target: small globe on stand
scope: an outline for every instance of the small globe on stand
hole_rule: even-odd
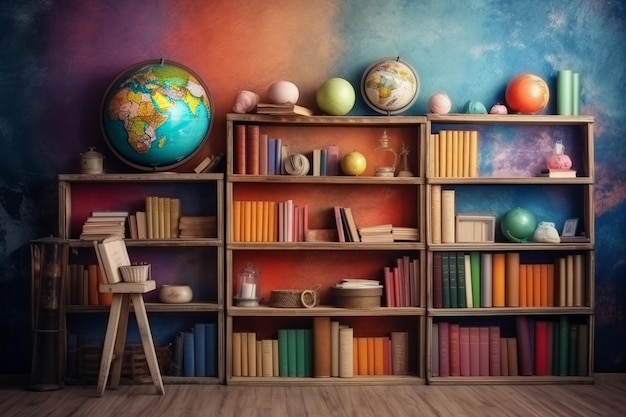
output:
[[[140,170],[151,171],[163,171],[177,167],[194,156],[208,139],[213,120],[214,107],[207,87],[195,73],[183,65],[171,61],[154,60],[138,63],[125,70],[115,78],[106,91],[102,102],[100,115],[101,127],[106,143],[114,154],[126,164]]]
[[[361,91],[364,99],[367,105],[378,113],[389,115],[396,114],[403,112],[413,105],[419,94],[420,84],[419,78],[417,72],[405,61],[398,57],[396,58],[384,58],[373,63],[366,69],[362,77],[361,84]]]

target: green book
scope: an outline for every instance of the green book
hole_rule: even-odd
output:
[[[443,308],[451,308],[450,297],[450,257],[448,252],[443,252],[441,257],[442,269],[442,290]]]
[[[297,374],[297,342],[296,329],[287,329],[287,339],[288,363],[287,376],[291,377],[295,377]]]
[[[449,276],[450,298],[450,307],[455,308],[459,307],[458,302],[458,281],[457,270],[458,270],[456,253],[452,251],[449,255]]]
[[[480,282],[480,256],[479,252],[470,252],[471,273],[472,279],[471,278],[472,290],[472,296],[473,308],[478,308],[481,306],[480,299],[481,295]]]
[[[278,329],[278,340],[279,362],[279,376],[284,377],[288,377],[288,344],[287,329]]]
[[[466,297],[466,290],[465,286],[466,284],[465,261],[464,252],[456,252],[457,286],[457,304],[459,308],[467,308]]]
[[[294,376],[301,377],[306,376],[306,362],[305,333],[305,329],[296,329],[295,331],[296,363],[296,375]]]
[[[577,368],[578,356],[577,350],[578,346],[578,324],[570,324],[569,329],[569,339],[568,362],[568,373],[570,376],[574,376],[578,374]]]
[[[568,359],[569,343],[569,320],[567,316],[560,316],[559,330],[559,376],[568,376],[568,367],[569,363]]]

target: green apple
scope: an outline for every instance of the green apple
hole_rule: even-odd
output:
[[[367,166],[367,162],[365,156],[361,153],[355,150],[354,150],[344,155],[341,161],[341,166],[343,173],[347,175],[358,176],[364,172]]]

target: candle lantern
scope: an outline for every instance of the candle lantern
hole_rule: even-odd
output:
[[[260,300],[259,293],[259,288],[260,272],[249,262],[246,267],[239,272],[238,277],[238,288],[237,295],[234,297],[236,306],[251,307],[258,306]]]
[[[396,152],[390,145],[386,129],[379,141],[380,145],[374,150],[374,164],[375,176],[380,177],[394,177],[394,175],[398,157]]]

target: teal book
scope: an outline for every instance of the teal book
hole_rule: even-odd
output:
[[[297,342],[296,329],[287,329],[287,352],[288,363],[287,376],[291,377],[295,377],[297,374]]]
[[[195,323],[194,326],[194,351],[196,352],[194,365],[195,371],[195,376],[200,377],[205,377],[206,375],[206,324],[202,323]]]
[[[305,336],[305,329],[295,329],[296,341],[296,375],[294,376],[301,377],[306,376],[306,359]]]
[[[569,345],[569,320],[568,316],[560,316],[559,329],[559,371],[558,375],[563,376],[567,376],[569,363],[568,359]]]
[[[449,276],[450,298],[450,307],[455,308],[459,307],[458,302],[458,290],[457,261],[456,252],[449,252]]]
[[[465,257],[463,252],[456,252],[457,282],[457,304],[459,308],[467,308],[466,297],[466,282],[465,261]]]
[[[217,325],[214,323],[206,323],[206,377],[217,377]]]
[[[480,301],[481,301],[480,272],[480,256],[479,252],[470,252],[471,275],[472,277],[471,281],[472,285],[472,297],[473,307],[476,308],[482,307]]]
[[[312,333],[313,335],[312,329],[304,329],[305,353],[305,376],[309,377],[313,377],[313,338]]]
[[[441,257],[442,281],[442,300],[443,308],[451,308],[450,297],[450,257],[448,252],[443,252]]]
[[[288,340],[287,329],[278,329],[278,341],[279,363],[279,376],[284,377],[288,377]]]
[[[577,347],[578,349],[578,324],[570,324],[569,333],[569,338],[568,361],[568,375],[573,376],[578,374],[577,368],[578,356]]]

